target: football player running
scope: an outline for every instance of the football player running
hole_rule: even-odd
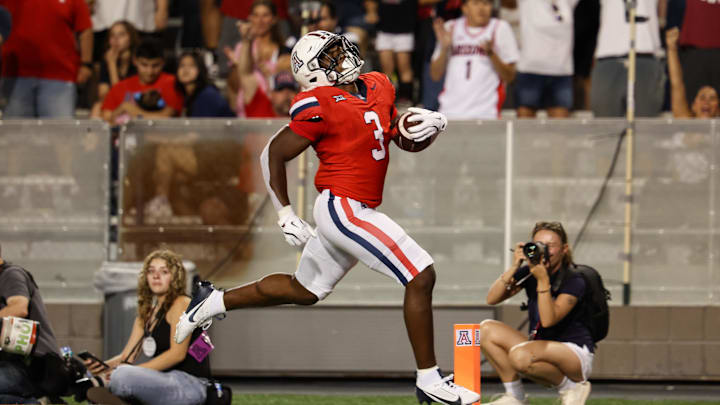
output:
[[[432,292],[436,277],[432,258],[389,217],[375,210],[380,204],[388,165],[390,139],[397,139],[395,91],[386,75],[375,72],[359,75],[363,62],[356,47],[343,37],[326,31],[314,31],[303,36],[294,47],[291,56],[294,77],[303,88],[290,109],[291,121],[270,140],[260,157],[266,185],[279,217],[278,223],[288,243],[293,246],[304,246],[300,262],[295,274],[271,274],[257,281],[225,291],[218,290],[208,283],[203,283],[177,325],[175,339],[182,342],[196,327],[208,327],[213,317],[232,309],[290,304],[311,305],[325,298],[349,270],[359,261],[405,286],[403,311],[405,323],[417,365],[416,393],[419,401],[462,405],[479,401],[480,395],[452,383],[452,375],[443,377],[436,363],[433,338]],[[313,212],[317,230],[295,214],[288,196],[285,164],[312,145],[321,163],[314,181],[319,192]],[[415,141],[421,141],[446,128],[447,122],[441,113],[411,107],[414,114],[407,120],[419,122],[408,130]]]

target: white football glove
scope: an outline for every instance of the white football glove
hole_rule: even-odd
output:
[[[278,213],[279,219],[278,224],[281,228],[288,244],[295,247],[303,246],[312,237],[317,237],[316,233],[312,226],[297,216],[290,205],[287,205],[279,210]]]
[[[420,142],[433,135],[436,133],[444,131],[447,126],[447,120],[444,114],[438,112],[416,107],[410,107],[407,111],[415,113],[406,119],[409,122],[419,122],[419,124],[410,127],[406,130],[410,133],[414,142]]]

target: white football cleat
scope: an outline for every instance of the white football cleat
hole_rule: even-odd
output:
[[[418,400],[421,404],[425,403],[430,404],[434,402],[449,405],[465,405],[474,403],[480,401],[481,396],[474,392],[461,386],[453,384],[453,374],[450,374],[439,381],[430,385],[421,387],[416,385],[416,395]]]
[[[179,344],[192,334],[193,330],[200,326],[204,330],[208,329],[212,323],[212,317],[224,314],[226,311],[223,300],[224,291],[215,288],[210,282],[204,281],[198,282],[198,288],[186,310],[180,317],[180,319],[176,326],[174,338],[175,342]]]

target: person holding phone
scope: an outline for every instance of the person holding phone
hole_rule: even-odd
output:
[[[210,369],[208,357],[199,362],[192,356],[188,356],[188,347],[199,338],[202,331],[198,330],[190,337],[179,343],[173,341],[175,326],[191,299],[185,294],[186,282],[186,271],[179,256],[170,250],[157,250],[146,256],[138,281],[138,314],[126,345],[121,353],[103,362],[88,352],[78,355],[84,357],[85,364],[92,373],[103,378],[106,388],[99,387],[88,390],[87,397],[93,402],[107,404],[125,404],[125,400],[132,399],[144,404],[171,403],[181,405],[197,405],[205,402]]]
[[[96,363],[102,366],[102,370],[109,369],[110,367],[109,365],[97,357],[93,354],[87,351],[83,351],[83,352],[78,353],[78,357],[85,361],[90,359],[91,364],[92,363]]]
[[[588,378],[592,368],[595,345],[589,329],[583,321],[582,307],[579,303],[584,295],[586,287],[585,281],[581,275],[571,270],[574,264],[566,232],[560,222],[537,222],[531,233],[533,249],[519,242],[515,245],[512,265],[492,284],[487,295],[487,303],[492,306],[503,302],[524,289],[528,297],[529,337],[500,321],[486,320],[480,323],[482,352],[499,375],[506,392],[487,405],[516,405],[529,404],[520,377],[524,376],[544,385],[557,387],[563,405],[583,405],[590,394],[591,388]]]

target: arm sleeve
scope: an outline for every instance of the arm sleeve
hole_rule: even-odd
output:
[[[495,48],[501,60],[506,64],[518,62],[519,57],[519,52],[516,40],[511,28],[507,22],[500,20],[498,23],[497,31],[495,35]]]
[[[291,121],[289,125],[291,130],[297,134],[315,142],[320,139],[325,132],[326,128],[326,123],[323,117],[322,109],[316,97],[305,97],[296,100],[291,107],[289,112],[291,117]]]
[[[30,291],[28,287],[27,280],[21,269],[13,268],[9,268],[4,271],[3,284],[0,290],[2,297],[6,299],[13,296],[23,296],[30,299]]]
[[[582,276],[577,276],[571,278],[564,282],[559,291],[560,294],[569,294],[574,296],[580,298],[584,295],[586,287],[585,282]]]
[[[271,144],[278,135],[285,127],[284,125],[275,135],[274,134],[271,138],[267,143],[260,156],[261,169],[264,182],[266,188],[276,211],[279,211],[283,206],[280,202],[270,184],[269,156],[269,149]]]
[[[302,136],[314,142],[318,140],[325,131],[325,122],[322,118],[322,111],[316,97],[301,97],[295,99],[293,104],[290,109],[291,121],[288,126],[297,135]],[[276,210],[280,210],[283,206],[270,185],[269,150],[271,144],[278,135],[285,127],[283,127],[269,140],[262,152],[260,157],[263,179],[269,195]]]

